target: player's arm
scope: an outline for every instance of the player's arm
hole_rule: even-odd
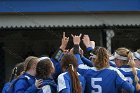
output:
[[[74,46],[73,47],[73,52],[75,56],[77,59],[78,64],[78,68],[77,71],[82,75],[84,75],[86,73],[86,69],[83,69],[84,65],[85,67],[86,65],[85,66],[82,60],[81,59],[79,51],[79,46],[81,39],[80,41],[81,34],[78,36],[74,35],[76,36],[72,35],[73,39]],[[87,67],[88,67],[89,66],[87,66]],[[80,67],[82,68],[79,68]]]
[[[88,59],[86,57],[82,56],[81,59],[85,65],[86,64],[88,66],[93,67],[93,66],[92,62]]]
[[[128,92],[131,93],[133,93],[135,89],[133,85],[129,83],[121,72],[117,69],[116,70],[117,76],[116,81],[116,85],[119,89],[123,89]]]
[[[61,41],[61,44],[59,48],[54,54],[51,59],[52,63],[53,62],[55,69],[55,73],[53,75],[54,78],[56,79],[59,74],[63,72],[62,71],[60,65],[61,58],[63,57],[64,53],[63,53],[65,50],[67,46],[69,39],[70,38],[65,36],[65,32],[63,32],[63,37]]]

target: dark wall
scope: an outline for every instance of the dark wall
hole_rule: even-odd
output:
[[[0,79],[0,83],[1,81],[0,86],[0,91],[2,91],[2,88],[5,82],[4,83],[5,75],[5,53],[3,49],[4,43],[1,42],[0,45],[0,76],[1,74]]]

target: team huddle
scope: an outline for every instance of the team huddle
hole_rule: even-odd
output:
[[[112,56],[105,47],[95,46],[95,42],[90,40],[89,36],[84,34],[82,38],[81,36],[83,35],[71,35],[73,39],[73,46],[70,50],[66,50],[67,45],[69,41],[69,37],[66,37],[64,31],[63,36],[59,49],[55,52],[51,58],[50,58],[46,56],[40,57],[30,56],[26,58],[24,62],[18,63],[13,69],[9,82],[5,84],[3,88],[2,93],[140,93],[140,80],[139,82],[140,76],[140,49],[133,53],[129,49],[125,48],[118,48]],[[81,43],[82,41],[86,48],[86,51],[83,51],[80,46],[80,41]],[[85,52],[88,53],[87,54],[85,58],[84,53]]]

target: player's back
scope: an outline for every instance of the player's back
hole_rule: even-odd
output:
[[[58,77],[58,93],[72,93],[72,82],[70,74],[67,72],[63,72],[65,73],[61,73]],[[82,89],[82,93],[84,93],[85,87],[85,78],[82,76],[77,72],[78,76]]]
[[[125,78],[120,72],[120,71],[113,67],[103,68],[105,69],[99,70],[98,70],[94,67],[90,68],[87,69],[85,68],[80,71],[81,72],[82,70],[82,75],[84,75],[86,80],[86,86],[85,90],[86,92],[84,93],[117,93],[119,87],[121,87],[125,80]]]
[[[132,68],[128,65],[123,65],[120,69],[119,67],[120,72],[126,77],[131,84],[133,84],[133,85],[135,88],[135,92],[133,93],[140,93],[140,89],[138,92],[136,89],[136,84],[133,73]],[[134,69],[136,69],[138,78],[140,78],[140,69],[136,68]],[[139,83],[140,83],[140,82],[139,81]]]

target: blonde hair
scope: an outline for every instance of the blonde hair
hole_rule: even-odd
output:
[[[121,56],[127,57],[129,59],[127,60],[121,60],[124,65],[127,65],[125,64],[130,65],[131,69],[132,67],[132,72],[134,76],[134,79],[136,83],[136,89],[139,90],[140,90],[139,77],[138,79],[136,68],[134,66],[135,62],[134,61],[133,54],[129,49],[125,48],[118,48],[116,51],[116,53],[120,55]]]
[[[99,48],[95,51],[95,53],[97,57],[95,59],[94,64],[97,69],[101,69],[104,68],[109,67],[109,54],[107,50],[105,48],[101,47]]]
[[[24,70],[25,72],[29,70],[34,62],[37,62],[35,60],[39,59],[38,58],[33,56],[30,56],[26,58],[24,62]]]
[[[139,48],[136,52],[140,54],[140,50]]]

